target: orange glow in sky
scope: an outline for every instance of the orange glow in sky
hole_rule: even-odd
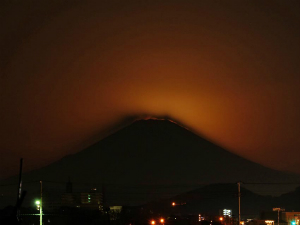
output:
[[[66,3],[48,0],[37,3],[29,2],[0,2],[1,20],[7,22],[1,27],[0,46],[0,96],[0,146],[1,152],[0,171],[4,171],[0,178],[17,173],[16,167],[21,156],[26,158],[25,171],[44,166],[68,154],[77,152],[136,119],[154,117],[171,119],[194,132],[241,156],[266,166],[282,170],[288,170],[300,173],[300,137],[300,81],[299,77],[300,39],[300,7],[298,1],[222,2],[183,0],[156,2],[143,2],[132,0],[124,2],[98,1]]]

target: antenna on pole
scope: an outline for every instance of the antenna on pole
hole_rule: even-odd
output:
[[[20,161],[19,175],[19,179],[18,188],[17,198],[16,213],[17,221],[19,221],[20,213],[20,204],[19,204],[21,200],[22,192],[22,172],[23,162],[23,158],[21,158]]]
[[[241,181],[240,181],[236,184],[238,184],[238,204],[239,212],[238,221],[238,225],[240,225],[241,221],[241,204],[240,200],[241,198],[241,194],[240,187]]]

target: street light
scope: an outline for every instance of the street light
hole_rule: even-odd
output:
[[[164,224],[164,219],[162,217],[160,220],[160,223]]]
[[[37,209],[38,209],[40,213],[39,212],[40,218],[40,225],[42,225],[42,205],[40,200],[36,200],[38,201],[35,201],[36,206],[37,204]]]
[[[155,221],[153,219],[151,222],[152,225],[155,225]]]

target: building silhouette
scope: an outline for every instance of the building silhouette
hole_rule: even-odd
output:
[[[66,184],[66,192],[62,194],[61,199],[61,206],[64,207],[80,208],[84,209],[93,210],[103,210],[103,196],[102,192],[99,192],[96,188],[92,188],[88,191],[84,192],[73,192],[72,182],[68,181]]]

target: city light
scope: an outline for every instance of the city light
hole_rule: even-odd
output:
[[[223,216],[233,217],[232,216],[232,210],[230,209],[223,209]]]
[[[38,200],[36,200],[35,203],[37,207],[37,210],[40,210],[40,201]]]
[[[44,224],[42,222],[42,200],[36,200],[35,203],[37,207],[37,210],[39,210],[40,220],[40,225]]]
[[[160,220],[161,223],[164,223],[164,219],[162,217]]]
[[[175,206],[176,205],[175,202],[172,202],[172,206]]]
[[[223,217],[220,217],[219,220],[222,221],[223,221]]]
[[[151,224],[154,225],[155,223],[154,219],[153,221],[152,219]]]

